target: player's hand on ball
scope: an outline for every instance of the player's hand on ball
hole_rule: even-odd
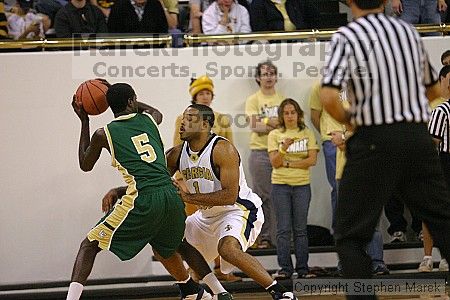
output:
[[[118,195],[116,189],[112,189],[103,197],[102,202],[102,210],[105,214],[106,213],[113,209],[114,206],[118,199]]]
[[[76,95],[73,95],[72,104],[74,111],[81,121],[89,121],[89,119],[88,115],[83,108],[80,102],[77,100]]]

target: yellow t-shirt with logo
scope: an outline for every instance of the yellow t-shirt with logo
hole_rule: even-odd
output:
[[[267,117],[269,118],[274,117],[278,117],[278,108],[281,103],[285,98],[284,96],[278,93],[269,96],[263,94],[260,89],[259,91],[252,95],[248,97],[246,102],[245,109],[245,113],[248,117],[255,115],[261,118]],[[263,134],[261,135],[257,133],[252,131],[250,141],[250,149],[255,150],[267,150],[267,134]],[[252,123],[248,125],[252,128]]]
[[[440,98],[437,98],[430,102],[430,106],[433,111],[438,105],[439,105],[446,101],[446,99],[442,97],[438,97]]]
[[[285,31],[294,31],[296,30],[296,26],[292,23],[287,12],[286,7],[286,0],[272,0],[272,1],[278,10],[279,10],[283,17],[284,21],[284,27]]]
[[[308,127],[302,130],[297,129],[276,129],[270,132],[268,136],[268,152],[277,151],[282,141],[286,138],[291,138],[295,140],[293,144],[290,145],[285,154],[284,159],[288,161],[296,161],[304,159],[308,157],[308,150],[319,150],[314,134]],[[279,168],[273,168],[272,173],[272,184],[286,184],[294,186],[301,185],[306,185],[310,183],[310,171],[305,169],[281,167]]]
[[[342,124],[337,121],[330,116],[323,108],[323,106],[320,100],[320,95],[319,97],[320,89],[320,83],[317,83],[313,86],[309,100],[310,108],[321,112],[320,121],[320,125],[321,133],[320,131],[322,141],[327,141],[331,139],[329,133],[336,131],[342,131]]]

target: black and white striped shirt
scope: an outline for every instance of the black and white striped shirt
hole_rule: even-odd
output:
[[[428,129],[431,135],[435,138],[441,140],[439,147],[439,151],[442,153],[450,153],[450,144],[449,146],[450,140],[450,99],[436,107],[433,111],[428,125]]]
[[[425,93],[425,87],[432,85],[438,81],[437,74],[429,63],[428,56],[419,35],[412,26],[402,21],[379,13],[361,17],[341,28],[333,35],[331,43],[331,52],[326,62],[325,73],[322,82],[322,86],[351,89],[354,99],[351,104],[352,120],[357,126],[366,126],[388,124],[400,122],[414,122],[421,123],[429,121],[429,105]]]

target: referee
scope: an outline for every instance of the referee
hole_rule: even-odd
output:
[[[430,133],[438,147],[441,164],[448,187],[450,188],[450,79],[448,75],[450,72],[450,66],[446,66],[440,71],[439,78],[441,82],[442,96],[445,97],[445,101],[439,105],[433,110],[428,127]]]
[[[341,28],[332,37],[330,55],[326,63],[326,73],[322,79],[321,100],[325,108],[333,118],[355,129],[355,133],[347,142],[347,162],[341,181],[338,199],[336,233],[336,246],[343,268],[344,276],[348,278],[371,278],[370,258],[365,251],[366,244],[370,241],[384,206],[395,191],[400,192],[405,203],[411,211],[428,225],[435,243],[445,258],[450,258],[450,241],[447,237],[450,233],[450,194],[447,189],[435,147],[427,129],[429,118],[429,101],[440,96],[436,73],[430,65],[427,54],[417,32],[405,22],[383,15],[384,0],[346,0],[354,16],[354,21]],[[350,111],[346,111],[339,100],[339,91],[346,88],[352,96]],[[366,299],[377,299],[368,295]]]

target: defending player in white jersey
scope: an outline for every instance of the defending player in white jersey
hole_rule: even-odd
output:
[[[227,273],[231,272],[233,266],[237,267],[266,289],[274,299],[297,299],[292,293],[271,278],[259,261],[245,252],[255,241],[264,222],[264,217],[261,206],[261,200],[247,185],[240,161],[239,153],[229,141],[211,133],[211,128],[214,123],[214,113],[208,106],[197,104],[192,104],[184,112],[179,132],[183,144],[170,149],[167,153],[167,163],[169,171],[173,174],[178,170],[183,173],[186,180],[185,184],[176,182],[181,198],[187,203],[198,205],[200,209],[186,219],[186,226],[185,237],[188,243],[197,248],[207,261],[212,261],[220,254],[223,261],[221,265],[222,272]]]

